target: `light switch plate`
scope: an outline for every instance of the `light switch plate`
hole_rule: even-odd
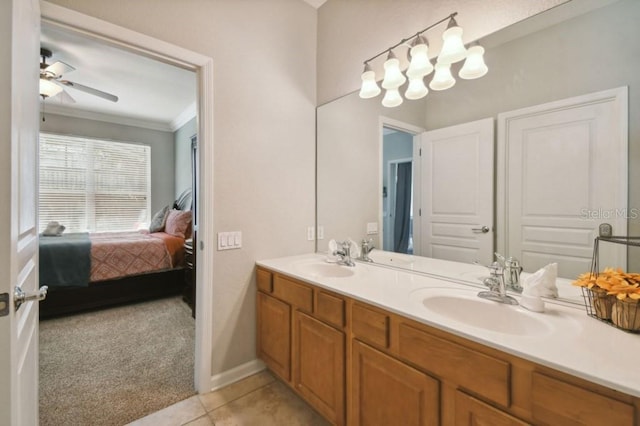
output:
[[[378,234],[378,223],[376,222],[370,222],[372,223],[367,223],[367,234],[369,235]]]
[[[230,232],[218,232],[218,250],[223,250],[238,249],[242,247],[242,233],[239,231],[234,231]]]

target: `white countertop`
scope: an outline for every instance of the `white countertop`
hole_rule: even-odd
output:
[[[417,321],[485,345],[640,398],[640,369],[637,364],[640,353],[640,334],[631,334],[615,328],[587,315],[584,308],[576,305],[546,302],[545,313],[535,313],[518,306],[508,306],[495,303],[496,309],[513,309],[530,318],[533,324],[538,318],[545,323],[545,330],[531,334],[509,334],[491,331],[432,312],[423,305],[421,295],[430,291],[446,292],[450,288],[453,294],[473,294],[486,288],[468,283],[372,264],[357,262],[352,276],[335,278],[321,277],[307,272],[301,265],[317,262],[324,263],[326,258],[323,254],[309,254],[268,260],[257,261],[259,265],[309,283],[387,310]],[[337,268],[349,268],[345,266],[333,265]],[[460,264],[462,269],[471,265]]]

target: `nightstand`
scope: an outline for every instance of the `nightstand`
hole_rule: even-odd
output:
[[[194,239],[189,239],[184,242],[185,258],[185,285],[183,293],[183,300],[190,306],[192,313],[192,317],[195,318],[196,283],[195,274],[195,262],[196,260],[193,248]]]

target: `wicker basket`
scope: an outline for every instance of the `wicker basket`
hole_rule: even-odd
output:
[[[613,305],[611,315],[611,320],[613,324],[622,329],[634,332],[640,332],[640,300],[635,300],[628,298],[620,300],[616,299]]]
[[[605,290],[598,288],[589,288],[590,295],[589,299],[593,310],[592,312],[597,318],[607,320],[611,320],[613,307],[617,299],[614,295],[607,295],[607,292]]]

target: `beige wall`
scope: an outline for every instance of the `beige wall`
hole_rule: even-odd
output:
[[[53,0],[58,4],[211,57],[214,61],[214,164],[204,165],[214,168],[215,185],[203,181],[201,191],[213,192],[215,231],[243,231],[243,249],[226,251],[206,250],[199,262],[213,262],[214,274],[213,348],[212,373],[217,374],[255,359],[255,301],[254,264],[256,260],[314,251],[314,243],[306,240],[306,227],[314,224],[315,199],[314,188],[315,158],[316,9],[299,0],[225,0],[138,0],[134,2],[126,0]]]
[[[568,0],[431,0],[427,1],[405,0],[328,0],[318,11],[318,77],[317,92],[319,105],[360,88],[363,61],[447,16],[458,11],[457,22],[464,29],[463,40],[467,43],[554,6],[563,3]],[[442,32],[447,27],[445,22],[426,33],[433,51],[438,53]],[[384,55],[371,63],[380,80]]]

